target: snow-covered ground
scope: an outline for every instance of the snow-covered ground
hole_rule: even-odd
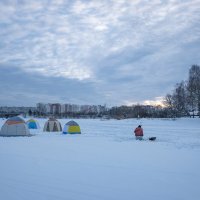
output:
[[[177,120],[147,119],[112,120],[102,121],[98,119],[93,120],[89,119],[80,119],[74,120],[80,124],[82,135],[64,135],[60,133],[50,133],[42,132],[42,129],[30,131],[36,136],[28,137],[0,137],[0,199],[5,200],[134,200],[200,200],[200,119],[178,119]],[[136,141],[133,135],[133,130],[140,122],[143,125],[145,137],[156,136],[157,140],[155,142],[147,141]],[[38,119],[42,128],[47,119]],[[62,127],[69,119],[61,119]],[[0,126],[2,126],[5,120],[0,119]]]

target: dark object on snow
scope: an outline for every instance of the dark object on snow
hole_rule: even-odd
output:
[[[156,137],[150,137],[149,140],[154,141],[156,140]]]

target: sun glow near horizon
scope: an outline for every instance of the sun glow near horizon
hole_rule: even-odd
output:
[[[158,106],[165,107],[164,102],[164,97],[156,97],[155,99],[151,100],[145,100],[140,102],[132,101],[124,101],[124,104],[128,106],[137,105],[137,104],[142,105]]]

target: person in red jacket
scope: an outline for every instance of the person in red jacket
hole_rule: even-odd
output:
[[[140,124],[134,131],[136,139],[141,140],[143,139],[143,130]]]

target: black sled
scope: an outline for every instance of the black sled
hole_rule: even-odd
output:
[[[151,141],[155,141],[156,139],[156,137],[149,137],[150,142]]]

